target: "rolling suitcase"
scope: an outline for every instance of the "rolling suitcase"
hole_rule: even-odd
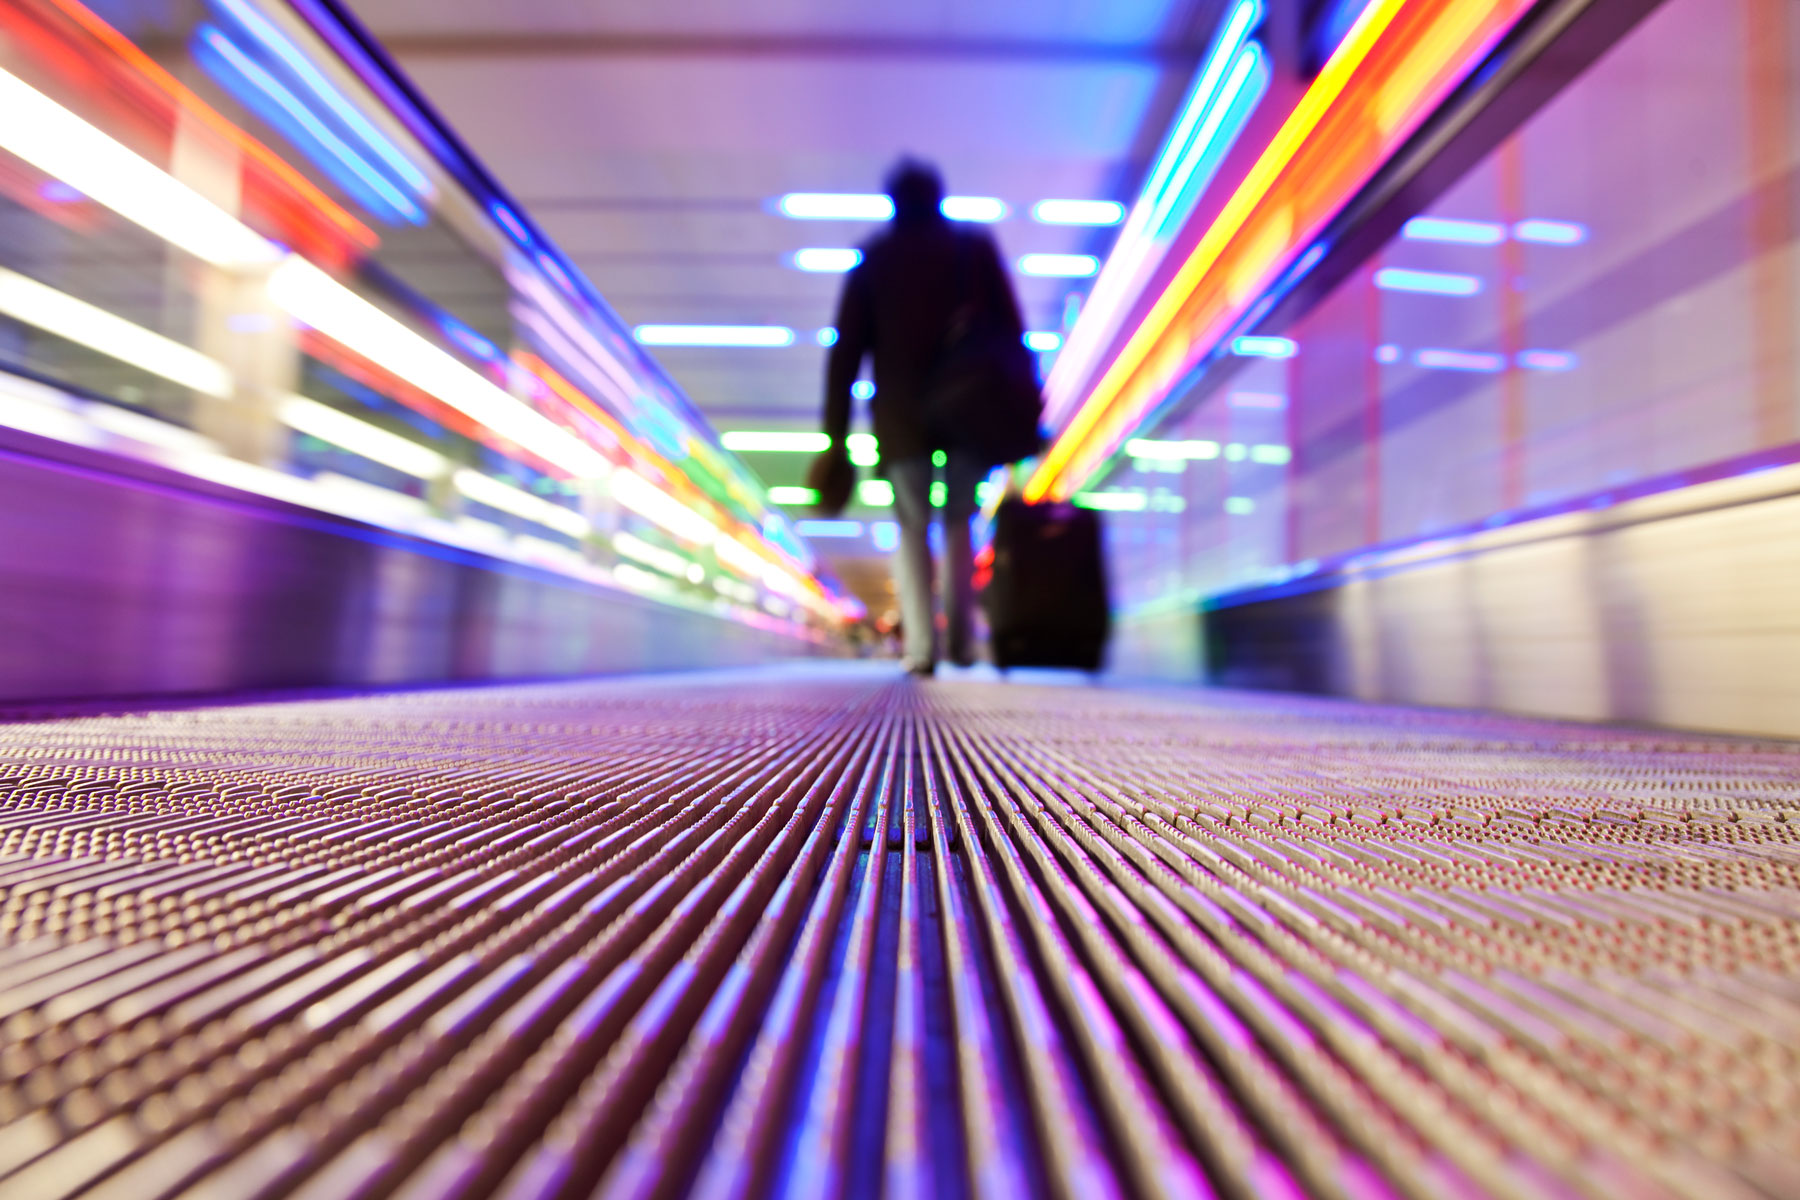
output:
[[[1099,670],[1111,624],[1098,514],[1064,503],[1031,504],[1009,497],[997,509],[992,544],[991,576],[982,594],[994,664],[1002,670],[1016,666],[1072,667],[1090,672]]]

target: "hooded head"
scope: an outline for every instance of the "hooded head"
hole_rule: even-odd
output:
[[[930,164],[913,158],[903,158],[890,170],[883,188],[894,205],[894,221],[898,224],[918,224],[942,219],[940,206],[944,196],[943,181],[936,168]]]

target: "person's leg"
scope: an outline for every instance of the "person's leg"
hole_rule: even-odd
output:
[[[931,510],[929,499],[933,468],[928,457],[887,464],[887,474],[894,491],[894,511],[901,531],[894,565],[903,629],[903,658],[908,668],[929,668],[935,661],[935,622],[933,596],[933,567],[929,541]]]
[[[987,468],[976,458],[952,451],[949,456],[946,471],[946,502],[943,514],[945,530],[945,603],[948,657],[959,665],[966,665],[975,660],[972,623],[974,601],[973,584],[974,567],[970,523],[976,508],[976,485],[987,475]]]

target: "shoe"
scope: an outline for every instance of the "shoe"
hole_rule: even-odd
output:
[[[928,678],[933,676],[935,672],[935,663],[923,663],[921,664],[908,664],[906,668],[909,675],[918,678]]]

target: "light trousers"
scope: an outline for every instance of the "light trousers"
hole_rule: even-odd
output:
[[[944,470],[943,537],[946,562],[944,595],[945,639],[941,648],[937,636],[933,555],[929,537],[933,510],[931,494],[935,471],[928,456],[887,464],[887,476],[894,489],[894,505],[900,532],[894,567],[904,636],[904,658],[909,667],[936,663],[942,648],[952,660],[965,661],[972,657],[973,565],[970,522],[976,508],[976,488],[987,473],[987,467],[971,456],[951,450]]]

